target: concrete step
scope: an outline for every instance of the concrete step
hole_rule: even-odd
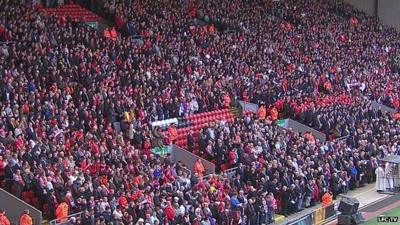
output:
[[[281,221],[285,219],[285,217],[283,215],[275,214],[275,219],[274,217],[275,223],[276,223]]]
[[[235,107],[232,107],[228,110],[235,116],[233,117],[237,118],[241,116],[240,113],[241,115],[240,110],[240,109]]]

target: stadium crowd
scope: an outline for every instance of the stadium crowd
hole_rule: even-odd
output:
[[[330,192],[334,196],[373,181],[378,157],[398,153],[398,122],[389,115],[372,109],[361,96],[398,108],[398,33],[382,26],[374,19],[345,6],[339,15],[321,1],[281,1],[267,7],[263,1],[133,1],[101,1],[99,9],[115,19],[116,27],[124,33],[141,36],[141,40],[122,35],[115,40],[110,39],[79,21],[40,14],[33,7],[20,3],[0,0],[0,39],[10,43],[0,47],[0,97],[1,103],[0,136],[0,178],[5,181],[5,188],[21,198],[24,192],[32,190],[39,201],[37,205],[54,219],[58,205],[67,203],[70,213],[84,211],[81,224],[232,224],[245,221],[252,225],[272,222],[274,213],[279,211],[286,215],[326,200]],[[232,180],[225,172],[205,179],[195,173],[189,175],[183,164],[151,154],[151,147],[164,145],[164,137],[160,130],[150,128],[149,122],[228,107],[237,99],[258,103],[266,108],[266,113],[239,118],[232,123],[216,123],[199,136],[199,152],[206,158],[217,160],[217,167],[227,162],[238,167]],[[276,110],[284,117],[298,118],[306,124],[338,137],[349,135],[345,142],[315,140],[310,134],[304,135],[279,129],[274,123]],[[121,122],[121,132],[115,131],[114,122]]]

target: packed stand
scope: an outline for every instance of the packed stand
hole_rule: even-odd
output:
[[[354,128],[363,122],[372,123],[374,119],[378,118],[382,116],[382,111],[373,107],[370,103],[362,99],[356,98],[358,99],[352,99],[353,102],[338,102],[328,105],[321,105],[313,107],[303,111],[298,117],[298,120],[302,123],[324,133],[331,138],[343,138],[350,135],[355,132],[358,132]]]
[[[223,86],[228,83],[227,90],[230,96],[257,103],[263,102],[270,105],[280,100],[298,105],[316,96],[329,94],[336,95],[347,93],[353,95],[363,95],[395,108],[399,106],[397,93],[398,85],[398,45],[399,34],[393,29],[382,26],[376,19],[355,10],[347,4],[337,8],[323,1],[267,1],[224,1],[212,2],[206,1],[184,2],[175,1],[171,3],[167,1],[160,2],[134,1],[113,1],[101,0],[104,10],[109,10],[117,27],[132,35],[140,35],[147,41],[158,46],[181,46],[178,52],[171,54],[178,59],[192,59],[186,62],[179,61],[183,73],[206,75],[213,73]],[[195,45],[196,53],[182,48],[190,40],[190,45]],[[176,36],[171,33],[180,34],[177,38],[168,39],[164,37]],[[229,84],[235,84],[238,89],[231,89]],[[218,77],[221,73],[225,76]]]
[[[276,126],[250,118],[208,128],[199,139],[199,150],[208,158],[217,157],[217,164],[228,161],[240,167],[234,180],[229,179],[226,174],[206,180],[195,175],[190,178],[181,165],[151,154],[150,148],[164,144],[164,136],[159,129],[150,129],[149,122],[227,107],[236,99],[264,103],[268,107],[273,104],[281,112],[288,108],[287,117],[303,110],[304,102],[313,103],[321,91],[326,95],[322,100],[342,99],[349,95],[363,94],[393,103],[396,97],[392,91],[385,93],[386,87],[396,91],[398,81],[392,70],[388,73],[387,58],[396,54],[395,44],[388,46],[399,34],[385,28],[376,29],[379,25],[370,18],[361,15],[357,26],[352,26],[351,43],[338,34],[349,30],[348,19],[327,12],[321,2],[296,1],[307,9],[313,2],[318,10],[307,10],[307,16],[289,6],[285,12],[276,13],[291,15],[281,22],[272,21],[264,12],[264,5],[256,1],[252,3],[223,1],[192,4],[181,2],[135,1],[133,8],[125,4],[129,1],[105,1],[104,6],[121,16],[122,24],[129,34],[142,36],[142,43],[130,37],[121,37],[111,40],[79,21],[73,21],[69,18],[59,21],[18,3],[13,4],[1,1],[0,37],[2,41],[15,41],[9,45],[1,47],[0,56],[1,93],[0,160],[5,188],[21,198],[28,191],[33,203],[54,218],[56,206],[67,202],[70,213],[84,211],[82,224],[90,224],[95,220],[102,224],[114,221],[118,223],[151,223],[206,224],[216,222],[222,224],[246,218],[252,225],[258,221],[271,222],[275,211],[282,211],[285,216],[322,199],[330,187],[334,196],[367,181],[371,181],[376,156],[397,151],[395,121],[385,114],[371,122],[358,124],[357,131],[349,137],[355,145],[307,140],[297,134],[281,132]],[[328,24],[312,25],[309,21],[324,17],[335,18]],[[291,18],[300,16],[300,23],[287,23]],[[348,91],[357,83],[360,91]],[[371,50],[361,39],[374,44]],[[363,28],[368,30],[368,38],[360,32]],[[368,75],[362,72],[361,68],[370,68]],[[120,132],[113,125],[120,122]],[[355,56],[350,60],[344,59],[349,55]],[[284,181],[283,185],[277,183],[280,178]],[[329,34],[326,27],[335,31]]]
[[[320,202],[325,204],[341,194],[375,181],[375,170],[378,166],[379,159],[385,156],[399,153],[399,134],[400,130],[396,128],[399,122],[386,113],[374,110],[365,103],[348,110],[356,114],[354,118],[350,116],[343,119],[353,120],[346,123],[349,136],[341,141],[330,141],[322,142],[316,139],[309,133],[303,136],[293,132],[284,130],[266,120],[259,120],[256,115],[237,120],[231,125],[224,124],[209,126],[204,133],[199,135],[199,147],[208,159],[217,158],[217,167],[227,162],[237,167],[236,175],[231,184],[231,191],[247,193],[248,200],[253,197],[247,188],[253,187],[256,193],[273,193],[276,199],[277,208],[284,216]],[[244,213],[251,222],[251,215],[257,215],[257,213]],[[254,197],[255,203],[260,200]],[[230,198],[235,197],[231,192]]]

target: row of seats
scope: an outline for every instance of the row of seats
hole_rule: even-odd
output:
[[[56,8],[45,8],[42,6],[38,6],[38,10],[45,13],[52,14],[53,14],[59,18],[64,17],[70,17],[73,19],[82,19],[86,22],[98,22],[100,19],[100,17],[92,12],[88,10],[87,10],[79,5],[75,4],[71,4],[67,5],[63,5]]]
[[[225,114],[230,113],[229,109],[225,108],[227,109],[223,109],[207,112],[203,112],[203,113],[187,115],[186,118],[187,119],[189,120],[203,118],[207,116],[212,116],[221,115]]]
[[[234,115],[227,109],[221,109],[223,110],[218,110],[191,115],[186,116],[186,119],[191,122],[192,126],[182,128],[178,129],[178,136],[176,142],[177,145],[183,148],[188,149],[188,144],[187,137],[191,129],[193,131],[195,147],[194,148],[195,154],[198,150],[198,141],[197,137],[201,129],[206,128],[212,122],[225,121],[229,123],[234,123]]]

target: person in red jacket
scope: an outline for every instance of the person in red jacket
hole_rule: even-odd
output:
[[[276,121],[278,118],[278,111],[274,106],[271,110],[271,113],[270,111],[271,115],[272,121]]]
[[[194,166],[194,168],[195,172],[200,176],[198,177],[202,177],[205,171],[205,168],[201,160],[202,159],[198,159],[195,163]]]
[[[110,31],[110,36],[113,41],[116,41],[118,36],[118,35],[115,28],[113,26],[112,29]]]
[[[261,105],[258,110],[258,113],[259,119],[265,119],[266,117],[266,112],[267,114],[266,108],[264,104],[261,104]]]
[[[65,202],[64,201],[62,202],[57,206],[56,210],[56,214],[57,222],[63,222],[67,221],[67,219],[69,211],[69,205]]]
[[[171,124],[168,128],[168,137],[171,143],[175,143],[178,137],[178,132],[175,124]]]
[[[171,204],[171,202],[168,202],[168,205],[165,209],[166,218],[167,222],[166,220],[167,223],[173,221],[174,221],[175,217],[175,211]]]

